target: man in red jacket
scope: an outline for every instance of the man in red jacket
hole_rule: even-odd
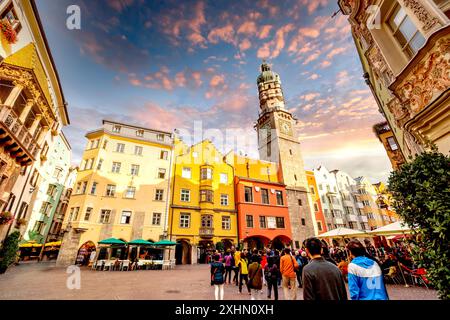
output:
[[[297,298],[296,274],[296,270],[297,270],[299,266],[295,259],[291,254],[291,250],[289,248],[285,248],[284,251],[285,254],[281,257],[280,262],[280,271],[282,275],[282,286],[284,294],[285,300],[296,300]]]

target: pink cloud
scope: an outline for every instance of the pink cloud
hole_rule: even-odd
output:
[[[270,33],[270,32],[273,27],[272,25],[264,25],[263,27],[262,25],[260,32],[258,36],[259,39],[264,39],[268,37]]]
[[[133,0],[108,0],[107,3],[108,5],[116,11],[120,13],[126,8],[132,5],[133,4]]]
[[[255,35],[257,32],[257,27],[254,21],[247,21],[240,25],[240,26],[237,31],[238,34],[244,34],[249,36],[251,35]]]
[[[224,84],[224,76],[222,75],[215,75],[211,78],[210,82],[210,86],[212,87],[216,87]]]
[[[332,51],[327,54],[327,58],[330,59],[331,59],[335,56],[343,53],[347,50],[347,48],[341,47],[337,48],[336,48],[332,50]]]
[[[242,51],[245,51],[249,49],[250,47],[251,49],[251,44],[250,39],[249,41],[246,37],[239,45],[239,49]]]
[[[219,28],[215,28],[210,31],[208,35],[208,41],[214,44],[216,44],[220,41],[222,41],[236,45],[235,32],[233,26],[230,24],[227,25]]]
[[[285,38],[288,34],[290,32],[294,29],[294,24],[287,24],[280,28],[276,31],[275,36],[270,42],[266,43],[258,50],[257,54],[258,58],[274,58],[278,57],[282,50],[285,46]]]

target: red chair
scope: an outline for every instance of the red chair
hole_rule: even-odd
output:
[[[400,263],[401,266],[404,271],[406,271],[405,273],[411,277],[412,284],[415,285],[416,283],[420,285],[421,284],[422,284],[428,289],[429,280],[426,277],[426,270],[423,268],[414,269],[410,269],[404,265]]]

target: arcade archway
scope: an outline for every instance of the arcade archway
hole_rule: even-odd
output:
[[[291,239],[289,237],[282,235],[281,235],[274,238],[271,243],[271,248],[273,249],[282,250],[286,247],[291,243]]]
[[[192,252],[190,243],[186,240],[178,240],[177,243],[175,250],[175,255],[176,263],[177,265],[184,264],[191,264],[192,262],[191,252]]]
[[[93,241],[88,241],[83,244],[80,247],[77,253],[76,264],[83,266],[85,266],[89,265],[90,257],[93,251],[96,251],[96,247]]]
[[[260,250],[264,249],[264,247],[268,246],[268,245],[270,241],[271,240],[266,237],[262,236],[252,236],[243,240],[245,246],[246,243],[246,245],[248,250],[253,250],[255,249]]]

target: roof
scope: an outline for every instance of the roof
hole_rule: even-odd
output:
[[[129,124],[124,123],[106,119],[104,119],[103,121],[102,119],[102,124],[109,123],[116,124],[120,125],[134,128],[139,129],[145,130],[162,133],[171,135],[172,133],[173,132],[158,130],[160,129],[154,129],[140,126]]]

